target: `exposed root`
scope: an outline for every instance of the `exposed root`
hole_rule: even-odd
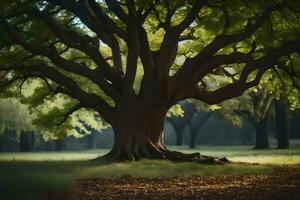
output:
[[[219,158],[208,156],[204,156],[197,152],[197,153],[186,154],[184,153],[170,150],[162,146],[158,147],[155,146],[151,144],[146,147],[141,148],[136,148],[132,151],[125,151],[117,150],[119,151],[113,150],[111,151],[107,154],[103,156],[96,159],[96,160],[100,160],[108,162],[129,161],[135,161],[143,159],[169,160],[171,161],[178,162],[193,162],[207,164],[222,164],[220,165],[226,164],[231,162],[227,158],[223,157],[224,158]]]
[[[223,164],[230,163],[230,161],[226,158],[221,158],[206,156],[204,156],[199,153],[195,153],[187,154],[180,152],[167,150],[166,152],[165,150],[166,159],[173,160],[171,161],[186,162],[194,162],[208,164]]]

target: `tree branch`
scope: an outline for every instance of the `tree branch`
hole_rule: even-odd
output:
[[[105,14],[103,12],[101,8],[98,3],[94,0],[89,0],[86,2],[80,1],[73,3],[67,0],[58,1],[56,0],[48,0],[51,2],[62,7],[67,10],[75,14],[85,24],[93,31],[97,34],[98,37],[112,49],[114,60],[114,66],[121,71],[122,67],[122,63],[121,59],[120,48],[117,40],[114,35],[114,33],[126,41],[127,39],[127,35],[125,31],[121,28],[111,19]],[[109,64],[105,63],[105,67]],[[110,71],[110,73],[114,73],[114,71]],[[101,61],[103,66],[103,59],[102,61]],[[115,76],[119,74],[116,73]]]
[[[96,95],[92,94],[90,94],[81,89],[74,80],[65,76],[58,71],[54,68],[46,64],[42,63],[34,65],[19,65],[17,70],[23,70],[27,72],[35,72],[39,74],[41,76],[49,79],[66,88],[68,89],[63,91],[63,92],[69,96],[80,101],[81,104],[87,108],[91,108],[94,109],[100,113],[107,122],[111,122],[113,113],[113,108],[112,108],[100,97]]]
[[[67,119],[67,118],[75,112],[82,108],[83,108],[83,104],[82,106],[80,103],[78,104],[73,107],[68,111],[66,112],[62,120],[55,125],[59,126],[62,125]]]
[[[131,32],[132,32],[129,37],[130,37],[129,41],[127,42],[128,50],[126,67],[126,71],[124,79],[123,92],[123,97],[125,98],[129,98],[129,99],[134,95],[133,86],[136,74],[137,66],[139,52],[140,46],[139,48],[139,43],[138,34],[136,30],[132,30]]]
[[[175,11],[169,9],[168,13],[167,14],[167,20],[169,20],[170,21],[166,21],[167,25],[166,24],[164,25],[166,33],[162,42],[161,47],[155,60],[156,67],[156,71],[157,71],[156,75],[158,78],[158,82],[162,82],[168,77],[170,68],[171,68],[172,64],[176,57],[178,46],[178,42],[181,34],[193,21],[197,17],[200,10],[205,4],[207,2],[204,0],[196,0],[191,10],[182,22],[176,26],[171,27],[168,25],[170,22],[172,15],[169,14]]]
[[[252,23],[252,19],[249,19],[247,24],[243,32],[229,35],[222,34],[217,36],[214,40],[205,47],[203,49],[200,53],[191,59],[186,59],[186,60],[180,70],[174,75],[173,79],[177,86],[181,85],[192,76],[199,67],[203,65],[203,63],[210,59],[216,52],[225,47],[229,45],[243,40],[247,38],[251,35],[267,20],[269,15],[273,12],[283,7],[285,4],[280,4],[268,7],[263,10],[261,15],[257,17],[255,23]]]
[[[176,26],[171,28],[174,30],[174,31],[176,35],[180,35],[195,19],[198,15],[200,10],[207,2],[207,0],[196,0],[191,10],[182,22]]]
[[[113,88],[111,84],[105,80],[106,79],[100,75],[102,74],[106,75],[108,80],[110,80],[114,83],[118,82],[118,86],[120,84],[119,81],[115,80],[115,76],[111,73],[112,69],[108,66],[105,67],[103,66],[94,70],[92,70],[86,67],[67,60],[61,57],[57,52],[55,48],[47,48],[39,46],[33,46],[20,38],[17,34],[8,24],[4,19],[0,18],[0,26],[2,26],[10,36],[14,40],[25,49],[33,54],[37,55],[41,55],[47,57],[57,66],[65,70],[87,78],[99,85],[102,90],[106,93],[112,97],[115,101],[118,100],[118,95],[117,91]],[[85,43],[81,41],[83,39],[73,32],[69,32],[72,36],[82,42],[78,44],[75,42],[68,39],[69,35],[64,35],[63,31],[57,26],[49,20],[44,19],[56,32],[62,40],[72,47],[75,47],[84,51],[90,55],[102,64],[106,64],[101,60],[103,59],[99,60],[101,54],[93,55],[97,52],[89,47],[84,48]],[[41,15],[40,17],[46,17]]]
[[[118,18],[128,26],[129,24],[129,27],[132,23],[132,18],[127,15],[122,9],[119,4],[118,1],[114,0],[105,0],[105,1],[108,6],[109,10],[110,10],[116,14]],[[134,10],[133,1],[131,0],[127,0],[126,3],[127,6],[129,6],[129,10],[130,14],[133,14]]]
[[[215,69],[221,65],[227,65],[237,63],[235,64],[242,63],[249,63],[253,61],[253,58],[251,54],[247,54],[239,52],[235,52],[228,55],[216,55],[214,56],[200,67],[191,77],[190,79],[186,81],[186,84],[189,85],[197,84],[205,75],[209,73],[214,69]]]
[[[229,84],[214,91],[207,91],[200,87],[196,84],[188,85],[190,86],[182,89],[178,97],[175,97],[176,101],[181,99],[190,98],[195,98],[200,100],[209,104],[216,104],[228,99],[239,96],[246,90],[259,84],[261,78],[265,71],[271,68],[278,63],[278,59],[282,56],[287,55],[294,52],[300,51],[300,40],[296,40],[294,41],[290,41],[286,42],[282,45],[276,49],[270,51],[264,56],[256,60],[251,61],[245,65],[242,71],[239,79],[237,82]],[[255,70],[259,70],[258,71],[255,77],[252,81],[248,81],[248,78],[251,73],[255,71]],[[207,74],[203,74],[204,76]]]

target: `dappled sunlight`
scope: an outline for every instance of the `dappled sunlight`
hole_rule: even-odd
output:
[[[0,171],[5,173],[0,173],[0,179],[4,181],[0,182],[0,187],[4,189],[12,196],[19,196],[13,192],[17,188],[23,195],[32,197],[31,191],[35,188],[34,195],[39,195],[50,190],[61,191],[70,190],[74,185],[78,179],[89,178],[93,179],[97,178],[114,179],[128,176],[134,178],[155,178],[172,177],[217,176],[222,176],[226,175],[235,176],[250,174],[250,175],[257,174],[260,178],[259,180],[264,181],[265,174],[273,174],[275,166],[285,164],[294,164],[299,163],[300,149],[280,150],[273,150],[255,151],[251,150],[250,146],[230,147],[223,147],[201,146],[198,150],[205,155],[222,156],[226,155],[232,161],[252,163],[263,163],[260,165],[232,164],[220,165],[212,165],[187,162],[174,162],[163,160],[143,160],[136,162],[105,163],[98,161],[90,161],[98,156],[107,152],[107,149],[99,149],[83,151],[47,152],[19,153],[0,153]],[[258,179],[254,177],[242,181],[238,179],[226,184],[216,183],[212,185],[203,183],[198,181],[197,190],[211,190],[218,188],[228,189],[241,186],[251,185]],[[174,149],[189,153],[196,151],[183,147],[170,147]]]
[[[83,151],[79,151],[55,152],[40,152],[20,153],[0,153],[0,161],[78,161],[95,159],[95,158],[108,152],[110,150],[104,149],[100,149],[102,150]]]
[[[254,163],[269,164],[296,164],[300,163],[300,150],[295,148],[288,149],[284,150],[273,149],[265,150],[261,150],[257,151],[253,150],[251,146],[202,146],[196,149],[190,149],[184,146],[179,147],[177,146],[171,146],[170,148],[174,150],[181,151],[186,153],[190,153],[199,152],[204,155],[219,157],[226,157],[230,160],[236,162]],[[110,149],[97,149],[93,150],[77,151],[53,152],[41,152],[19,153],[0,153],[0,161],[22,161],[26,162],[35,161],[39,162],[44,161],[87,161],[98,157],[107,153]],[[151,162],[144,161],[137,164],[135,161],[134,165],[141,166],[151,167],[155,167],[155,163]],[[123,163],[119,163],[121,164],[116,164],[116,166],[127,166]],[[157,161],[162,163],[160,164],[173,163],[169,162]],[[180,166],[180,163],[175,164]]]
[[[289,164],[299,164],[300,162],[300,155],[287,155],[289,156],[281,155],[269,155],[265,156],[261,155],[255,155],[251,156],[240,156],[230,157],[230,156],[227,158],[235,162],[257,163],[262,164],[272,164],[276,165]]]

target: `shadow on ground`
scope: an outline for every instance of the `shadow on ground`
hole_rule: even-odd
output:
[[[77,181],[76,192],[80,200],[123,199],[147,199],[151,200],[160,199],[158,200],[167,199],[229,199],[227,200],[237,199],[266,200],[264,199],[283,200],[298,200],[300,195],[300,165],[292,165],[288,166],[280,166],[275,169],[274,173],[268,174],[234,175],[202,176],[173,177],[167,178],[156,178],[152,179],[142,178],[134,178],[131,176],[125,176],[119,179],[111,180],[98,178],[86,179],[81,179]]]

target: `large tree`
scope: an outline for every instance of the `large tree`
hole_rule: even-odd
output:
[[[284,70],[288,72],[294,84],[298,84],[298,71],[286,61],[289,54],[292,59],[299,56],[293,53],[300,51],[299,24],[300,5],[298,1],[275,0],[271,1],[251,0],[253,1],[205,0],[175,1],[167,0],[76,0],[14,0],[16,1],[1,1],[0,11],[1,55],[1,85],[12,90],[23,85],[26,80],[39,79],[39,93],[48,101],[61,95],[67,103],[51,112],[54,124],[61,125],[73,113],[83,108],[98,112],[106,122],[112,126],[114,133],[114,144],[112,150],[104,157],[114,160],[149,158],[165,158],[175,160],[196,160],[206,162],[208,158],[197,154],[187,155],[167,149],[163,142],[163,124],[167,111],[180,100],[193,98],[209,104],[216,104],[228,99],[239,96],[248,89],[258,84],[265,73],[272,73],[269,69]],[[215,84],[213,76],[223,76],[222,83]],[[55,113],[65,113],[55,118]]]

